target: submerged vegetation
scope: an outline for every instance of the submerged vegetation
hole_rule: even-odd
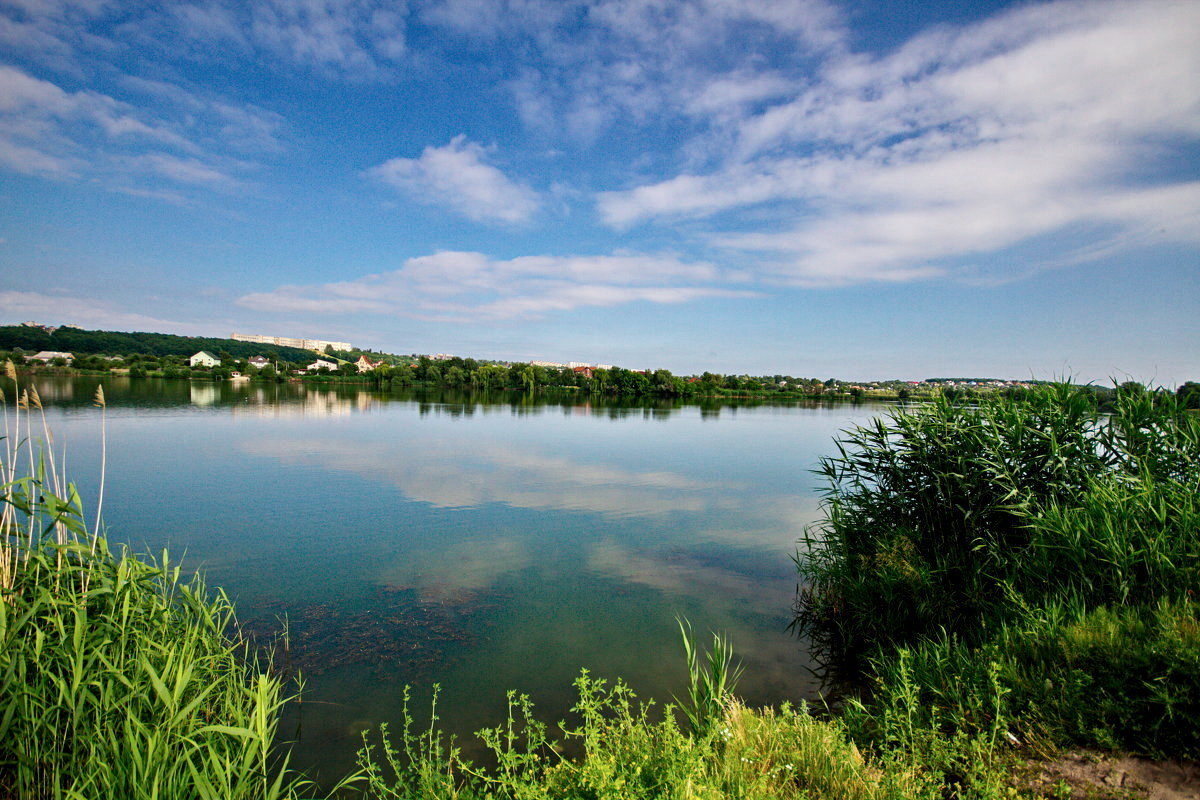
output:
[[[804,579],[795,622],[846,686],[838,707],[747,708],[735,695],[740,668],[728,642],[716,635],[706,651],[681,624],[690,685],[681,698],[664,706],[638,698],[626,684],[580,674],[570,716],[554,726],[538,718],[528,696],[510,693],[507,719],[479,733],[487,756],[475,763],[437,726],[436,699],[429,724],[419,726],[407,709],[397,725],[365,735],[356,771],[335,791],[370,798],[824,798],[937,799],[1047,796],[1013,779],[1015,763],[1077,745],[1156,756],[1200,757],[1200,617],[1194,592],[1200,584],[1200,418],[1175,396],[1124,387],[1104,411],[1091,390],[1059,384],[965,406],[943,397],[846,433],[822,468],[829,484],[823,521],[806,532],[797,562]],[[0,797],[297,798],[315,792],[290,766],[276,726],[290,686],[242,636],[229,601],[169,563],[109,551],[98,521],[88,530],[78,496],[57,468],[36,391],[22,390],[6,411],[0,466]],[[16,390],[16,374],[10,364],[2,386]]]

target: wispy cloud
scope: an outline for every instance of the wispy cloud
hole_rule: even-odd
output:
[[[253,164],[233,153],[259,154],[280,148],[275,132],[283,122],[278,116],[252,106],[238,107],[211,99],[203,99],[174,85],[126,78],[129,101],[91,90],[70,90],[11,66],[0,65],[0,166],[19,172],[56,178],[98,180],[114,191],[176,195],[178,187],[198,187],[228,191],[244,186],[242,175],[252,170]],[[155,102],[137,102],[150,94]]]
[[[784,82],[795,76],[808,57],[841,47],[841,18],[833,3],[820,0],[485,0],[448,0],[423,6],[417,15],[425,22],[483,41],[502,37],[511,43],[505,51],[511,76],[507,84],[526,126],[540,135],[561,136],[587,143],[619,125],[672,125],[678,130],[692,127],[698,118],[724,118],[733,105],[753,105],[778,95]],[[766,52],[785,53],[793,71],[791,76],[763,68]]]
[[[182,54],[207,61],[253,59],[284,69],[304,69],[326,77],[365,80],[392,77],[392,68],[407,57],[407,4],[401,0],[196,0],[165,4],[108,2],[30,2],[7,0],[0,4],[0,43],[60,73],[87,74],[81,63],[82,51],[114,52],[132,45],[154,51],[169,59]]]
[[[423,202],[438,204],[455,210],[472,220],[523,223],[532,218],[541,205],[538,194],[528,186],[513,181],[497,168],[487,162],[487,151],[459,134],[443,147],[426,147],[419,158],[394,158],[367,171],[368,175]]]
[[[728,280],[711,264],[685,262],[670,256],[620,255],[596,256],[533,256],[497,261],[479,253],[453,251],[410,259],[401,270],[365,276],[356,280],[313,286],[283,286],[271,292],[247,294],[236,301],[241,307],[274,312],[398,314],[453,321],[490,321],[529,318],[587,307],[608,307],[635,302],[674,304],[712,297],[748,296],[752,292],[727,287]]]
[[[291,62],[321,70],[334,71],[352,78],[369,78],[404,56],[406,51],[406,11],[404,2],[378,2],[371,0],[267,0],[250,5],[253,37],[259,45],[275,55]]]
[[[1063,2],[1025,7],[968,27],[936,29],[883,58],[833,53],[816,82],[801,86],[794,96],[738,118],[727,160],[713,171],[692,172],[597,197],[601,219],[618,230],[650,221],[669,224],[678,219],[711,219],[708,240],[722,247],[767,253],[772,278],[807,285],[919,279],[948,272],[952,261],[997,252],[1047,234],[1082,228],[1117,241],[1124,237],[1137,241],[1151,226],[1169,240],[1200,240],[1200,182],[1171,168],[1179,148],[1200,134],[1200,50],[1193,41],[1200,26],[1200,5],[1168,2]],[[738,211],[755,208],[753,229],[740,229]]]

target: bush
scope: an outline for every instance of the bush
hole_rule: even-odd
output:
[[[1116,601],[1152,603],[1196,586],[1196,494],[1200,481],[1200,418],[1184,409],[1168,394],[1121,397],[1112,415],[1101,415],[1090,391],[1059,384],[1028,392],[1021,400],[997,395],[977,407],[956,405],[943,398],[928,406],[898,409],[889,417],[846,433],[836,457],[824,460],[822,470],[829,482],[824,522],[807,530],[797,560],[805,585],[797,604],[796,628],[811,636],[826,659],[851,661],[883,646],[909,644],[944,631],[974,643],[986,638],[988,625],[1010,618],[1031,602],[1070,596],[1087,607]]]
[[[811,634],[831,663],[857,671],[866,691],[848,703],[845,719],[858,739],[888,751],[915,752],[919,761],[969,784],[970,765],[1016,742],[1040,748],[1069,743],[1187,757],[1200,756],[1200,616],[1194,593],[1200,581],[1200,419],[1166,392],[1117,391],[1111,414],[1100,414],[1089,391],[1056,386],[1029,391],[1023,398],[995,397],[974,408],[939,401],[850,432],[823,469],[830,482],[824,523],[805,532],[808,553],[796,559],[808,582],[798,601],[796,626]]]

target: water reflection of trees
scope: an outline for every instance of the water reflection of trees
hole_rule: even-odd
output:
[[[703,419],[714,419],[742,408],[765,406],[786,407],[828,405],[817,401],[712,398],[694,399],[604,396],[565,391],[529,392],[456,388],[376,390],[361,384],[315,384],[300,382],[194,381],[158,378],[130,378],[126,376],[37,376],[32,383],[47,406],[89,408],[97,386],[103,385],[110,409],[131,408],[166,408],[188,406],[209,409],[231,408],[234,412],[265,416],[335,416],[371,411],[386,403],[415,404],[420,415],[439,415],[455,418],[468,418],[482,414],[507,414],[522,417],[556,413],[573,416],[594,416],[615,419],[638,417],[667,420],[687,408],[699,408]]]

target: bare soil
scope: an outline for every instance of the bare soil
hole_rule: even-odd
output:
[[[1027,786],[1045,796],[1063,800],[1186,800],[1200,800],[1200,763],[1174,760],[1158,761],[1134,757],[1119,757],[1086,752],[1075,752],[1055,760],[1031,762]]]

